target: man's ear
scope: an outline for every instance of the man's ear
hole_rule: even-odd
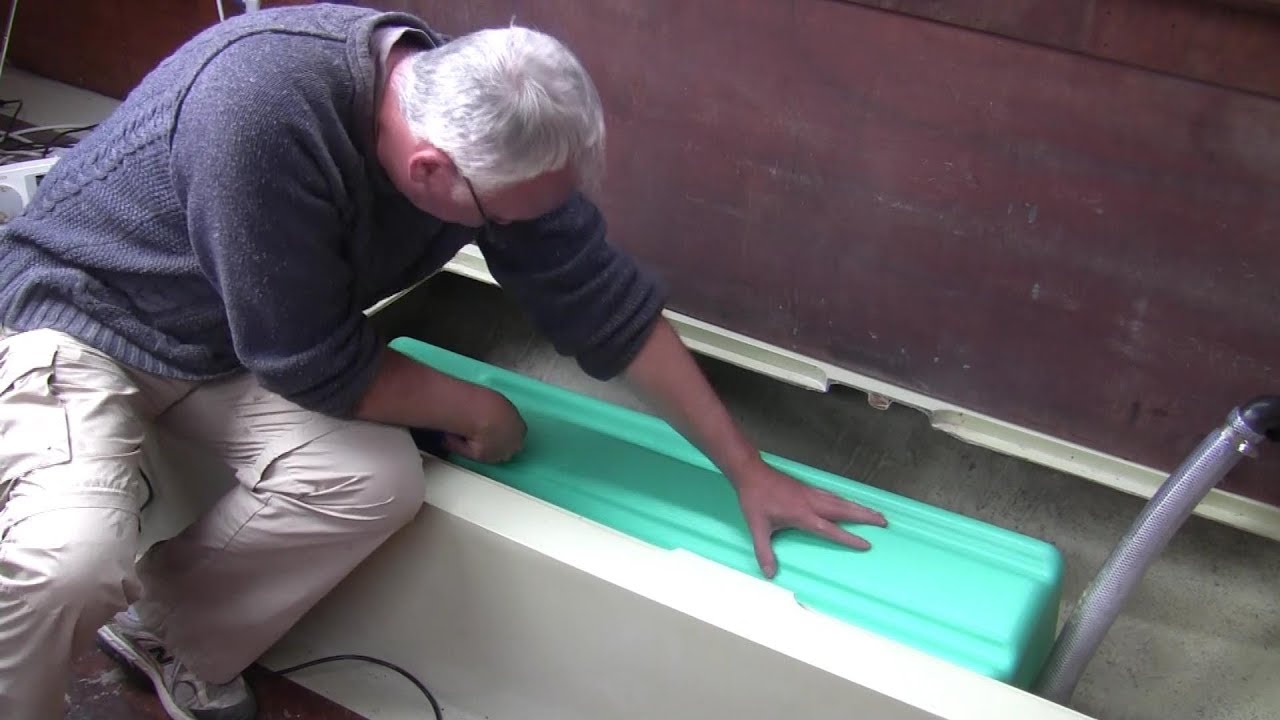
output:
[[[452,176],[453,161],[444,153],[433,146],[428,145],[415,150],[412,154],[409,161],[409,178],[416,185],[427,186]]]

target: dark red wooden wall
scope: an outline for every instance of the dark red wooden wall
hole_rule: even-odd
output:
[[[1280,20],[1273,0],[857,0],[648,0],[479,0],[463,3],[379,0],[378,7],[414,11],[450,33],[516,20],[556,33],[574,47],[594,74],[610,117],[610,175],[602,198],[616,241],[664,275],[674,292],[674,307],[693,316],[1005,419],[1169,471],[1235,405],[1258,392],[1280,390]],[[11,53],[17,63],[119,96],[156,60],[211,19],[212,3],[127,0],[93,3],[73,22],[47,2],[22,4]],[[1280,505],[1280,452],[1239,466],[1226,487]],[[55,24],[64,49],[53,58],[35,40]]]
[[[593,72],[609,113],[611,167],[603,200],[616,240],[666,276],[678,310],[762,339],[1101,450],[1169,471],[1233,406],[1256,393],[1280,388],[1280,100],[1280,17],[1204,2],[845,2],[798,0],[794,2],[495,0],[446,5],[412,0],[379,5],[419,12],[452,33],[514,19],[555,32],[575,48]],[[1280,452],[1240,467],[1226,487],[1253,497],[1280,502]]]
[[[19,0],[8,56],[9,62],[37,74],[88,89],[115,98],[123,98],[151,68],[180,45],[202,29],[218,21],[216,0]],[[239,0],[221,0],[226,15],[238,14],[244,8]],[[263,0],[261,7],[306,4],[311,0]],[[0,19],[7,19],[12,0],[0,0]]]
[[[848,0],[865,6],[878,7],[1051,47],[1274,96],[1280,95],[1280,73],[1275,72],[1276,46],[1280,33],[1277,17],[1280,12],[1280,0]]]

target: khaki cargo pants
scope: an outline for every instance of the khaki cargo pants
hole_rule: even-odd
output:
[[[96,629],[130,602],[162,635],[173,652],[207,682],[226,682],[251,664],[366,556],[415,515],[423,501],[421,458],[405,430],[370,423],[338,420],[306,410],[264,389],[248,376],[201,384],[170,380],[127,369],[67,335],[49,329],[13,334],[0,329],[0,719],[49,720],[63,717],[70,660],[91,644]],[[141,506],[148,493],[139,468],[143,438],[158,425],[211,449],[235,470],[238,484],[177,537],[150,547],[138,560]]]

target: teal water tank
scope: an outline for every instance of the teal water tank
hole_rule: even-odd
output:
[[[780,568],[772,582],[791,591],[802,605],[1023,689],[1031,685],[1054,640],[1063,574],[1062,556],[1052,544],[782,458],[765,454],[768,463],[808,483],[883,512],[889,527],[849,526],[873,545],[862,553],[807,534],[786,531],[773,540]],[[452,461],[517,490],[663,549],[680,548],[741,572],[762,578],[733,488],[709,460],[664,421],[407,338],[397,338],[391,347],[444,373],[500,391],[520,410],[530,428],[524,450],[511,463],[487,466],[457,457]]]

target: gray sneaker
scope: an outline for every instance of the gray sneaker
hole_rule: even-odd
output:
[[[256,702],[243,678],[239,676],[227,684],[217,685],[202,681],[168,652],[157,636],[151,632],[129,611],[116,614],[112,621],[97,631],[98,646],[136,680],[149,682],[154,688],[162,704],[173,720],[253,720],[256,715]]]

